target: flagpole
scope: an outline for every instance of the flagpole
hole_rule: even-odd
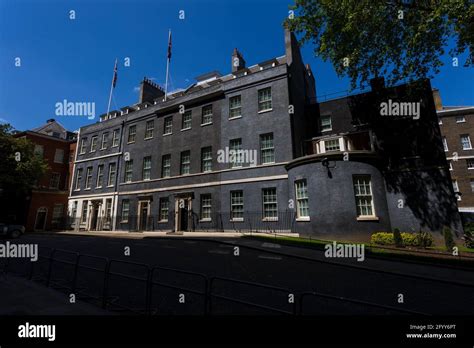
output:
[[[168,100],[167,99],[168,80],[169,70],[170,57],[169,52],[169,48],[171,36],[171,29],[169,29],[169,35],[168,48],[167,61],[166,74],[165,91],[164,101]]]
[[[106,115],[108,116],[110,109],[111,102],[114,82],[116,72],[117,64],[117,59],[116,57],[114,68],[113,79],[112,77],[111,87],[110,91],[108,104],[107,113]]]

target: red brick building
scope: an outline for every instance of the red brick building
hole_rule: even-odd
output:
[[[25,227],[27,231],[39,231],[60,228],[64,225],[64,220],[67,215],[67,202],[69,193],[70,173],[70,152],[72,144],[75,144],[75,134],[68,131],[56,121],[53,119],[49,119],[46,124],[30,131],[26,131],[15,134],[15,137],[26,138],[35,144],[35,152],[44,158],[48,165],[49,169],[38,182],[27,198],[27,209]]]
[[[434,90],[433,93],[439,121],[439,125],[443,139],[444,148],[448,162],[454,189],[458,194],[458,207],[460,212],[465,213],[474,213],[474,150],[473,146],[474,136],[474,106],[443,106],[440,95],[438,90]]]

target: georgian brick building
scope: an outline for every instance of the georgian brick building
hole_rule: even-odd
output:
[[[49,169],[40,179],[30,193],[25,199],[26,212],[21,212],[22,216],[18,221],[24,223],[27,231],[39,231],[63,228],[67,212],[68,189],[70,180],[69,159],[70,146],[76,142],[74,133],[67,131],[63,126],[53,119],[49,119],[43,126],[34,129],[30,131],[26,131],[15,134],[15,137],[26,138],[35,144],[35,152],[38,156],[42,156],[48,164]]]
[[[443,146],[448,163],[454,189],[458,193],[457,202],[460,212],[465,213],[474,213],[474,150],[472,142],[474,139],[474,106],[443,106],[439,91],[435,89],[433,91],[440,128],[442,135]]]

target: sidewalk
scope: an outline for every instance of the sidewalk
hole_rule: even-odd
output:
[[[108,312],[96,306],[82,302],[76,299],[76,303],[69,303],[69,295],[59,292],[42,284],[9,274],[0,273],[0,316],[11,315],[113,315],[113,313]]]
[[[181,232],[177,233],[163,232],[142,232],[96,231],[60,231],[58,232],[39,232],[29,233],[29,235],[41,234],[54,235],[90,236],[109,237],[121,238],[140,239],[152,237],[173,237],[178,238],[182,237],[189,238],[236,238],[248,235],[252,235],[252,233],[228,232]],[[283,236],[287,235],[294,237],[299,237],[297,233],[278,233]],[[270,235],[270,234],[259,232],[259,234]]]

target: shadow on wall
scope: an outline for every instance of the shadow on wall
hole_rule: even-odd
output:
[[[447,184],[450,180],[449,174],[443,169],[434,169],[425,171],[402,171],[387,173],[385,175],[386,183],[388,192],[402,195],[404,200],[404,206],[408,207],[419,222],[422,227],[427,228],[432,231],[441,232],[443,226],[449,226],[459,238],[463,234],[461,222],[456,203],[453,201],[454,193],[450,184]]]
[[[410,209],[422,227],[435,231],[441,231],[442,227],[446,225],[453,229],[458,236],[463,235],[462,226],[460,218],[444,151],[429,80],[421,80],[408,85],[404,85],[388,88],[383,88],[383,82],[372,83],[372,92],[362,94],[349,97],[348,104],[351,111],[353,125],[357,130],[372,129],[375,150],[382,156],[378,166],[384,174],[388,193],[402,195],[404,199],[404,205]],[[404,105],[405,115],[382,115],[381,111],[383,103],[390,105]],[[418,115],[413,111],[419,106]]]

